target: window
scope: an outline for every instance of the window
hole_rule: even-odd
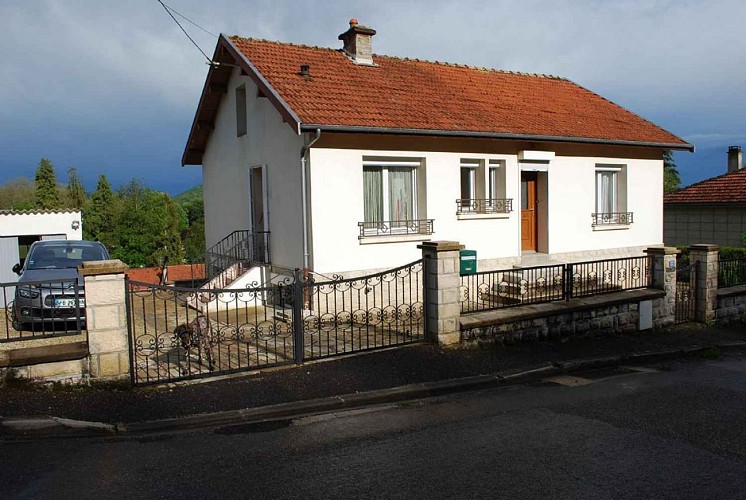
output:
[[[247,134],[247,110],[246,89],[244,85],[243,85],[236,88],[235,94],[236,100],[236,122],[237,138]]]
[[[361,229],[361,236],[416,233],[431,233],[431,220],[429,224],[430,230],[426,229],[429,223],[418,220],[417,171],[421,161],[417,159],[363,159],[363,194],[364,222],[360,223]]]
[[[471,219],[476,214],[484,215],[501,213],[505,214],[512,211],[512,200],[506,199],[505,164],[500,160],[489,160],[485,174],[485,161],[478,159],[462,159],[460,161],[460,197],[457,201],[457,216],[464,216]]]
[[[626,168],[622,166],[596,166],[595,175],[596,188],[595,199],[595,212],[593,216],[593,225],[626,225],[632,223],[632,213],[626,212]]]
[[[472,200],[477,198],[476,191],[476,183],[478,163],[462,161],[460,171],[461,199],[465,201],[468,200]]]

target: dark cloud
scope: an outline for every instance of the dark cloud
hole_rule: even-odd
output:
[[[328,1],[168,0],[168,4],[214,33],[224,32],[313,45],[336,46],[350,16],[379,30],[374,42],[375,52],[523,71],[561,75],[595,91],[695,143],[708,157],[730,144],[746,144],[746,92],[746,53],[743,49],[743,22],[746,6],[742,0],[722,1],[461,1]],[[4,2],[0,7],[0,44],[4,70],[0,72],[0,147],[5,152],[0,162],[0,183],[19,173],[31,174],[41,156],[56,159],[60,173],[73,164],[83,171],[90,186],[102,169],[117,183],[138,176],[159,188],[175,191],[199,181],[199,169],[179,169],[180,156],[207,69],[203,58],[155,1],[69,1]],[[677,155],[685,181],[690,182],[720,172],[720,165],[695,169],[697,155]],[[188,31],[209,55],[214,50],[215,38],[186,23]]]

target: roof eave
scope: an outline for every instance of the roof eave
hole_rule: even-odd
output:
[[[328,132],[338,132],[371,134],[375,133],[380,134],[418,135],[431,136],[466,137],[522,140],[598,144],[624,146],[651,147],[671,150],[678,150],[694,152],[694,145],[687,143],[666,143],[607,139],[560,136],[502,133],[467,131],[455,131],[420,129],[392,128],[388,127],[369,127],[338,125],[300,124],[301,132],[320,130]]]
[[[237,66],[241,68],[255,83],[263,94],[267,97],[283,118],[294,130],[297,134],[301,134],[300,127],[301,123],[299,117],[281,97],[278,93],[243,53],[239,50],[228,36],[221,32],[213,56],[213,61],[215,61],[221,48],[225,49],[233,59]],[[199,162],[193,160],[190,155],[190,145],[200,120],[200,113],[209,88],[210,81],[214,71],[222,64],[218,61],[217,65],[211,65],[202,92],[182,158],[182,166],[191,165],[201,165],[202,153],[191,153],[199,156]]]

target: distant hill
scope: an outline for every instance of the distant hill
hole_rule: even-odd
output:
[[[189,204],[196,202],[201,204],[203,199],[203,188],[201,184],[194,187],[173,197],[174,201],[182,205]]]

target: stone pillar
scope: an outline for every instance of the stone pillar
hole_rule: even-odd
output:
[[[460,309],[460,250],[465,247],[454,241],[429,241],[417,246],[422,250],[424,264],[425,333],[428,338],[435,341],[440,345],[452,345],[460,342],[460,327],[459,323]]]
[[[119,260],[109,260],[105,261],[85,262],[78,270],[85,279],[86,318],[88,335],[90,368],[91,379],[122,379],[128,377],[130,369],[125,287],[124,278],[128,267]]]
[[[717,304],[718,272],[719,250],[719,246],[710,244],[696,244],[690,246],[690,262],[693,264],[699,260],[699,265],[697,270],[696,289],[695,295],[696,299],[696,308],[695,319],[699,322],[707,322],[714,321]]]
[[[650,287],[656,289],[665,291],[666,295],[660,303],[653,310],[653,321],[656,326],[663,326],[675,323],[676,285],[677,256],[681,251],[674,247],[652,247],[644,251],[649,257],[651,261],[651,276]]]

